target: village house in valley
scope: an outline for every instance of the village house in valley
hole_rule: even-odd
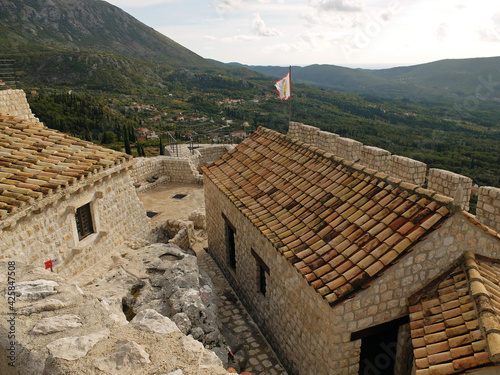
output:
[[[135,191],[129,172],[134,164],[131,156],[90,143],[46,127],[32,115],[22,90],[1,91],[4,113],[0,113],[0,224],[2,235],[0,242],[0,258],[13,258],[34,265],[43,266],[45,261],[58,259],[58,263],[54,262],[54,270],[64,275],[73,275],[94,264],[128,236],[142,237],[147,233],[149,226],[148,219]],[[13,104],[26,103],[21,110],[8,104],[11,99]]]
[[[271,130],[259,128],[254,134],[212,164],[203,167],[209,250],[280,357],[290,374],[413,374],[421,375],[470,373],[495,374],[500,372],[500,235],[464,210],[463,192],[454,199],[338,156]]]

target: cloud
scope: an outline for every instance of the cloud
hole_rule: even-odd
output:
[[[282,35],[282,34],[278,29],[274,28],[270,28],[266,26],[264,20],[260,17],[259,13],[257,13],[253,15],[253,20],[252,24],[253,26],[253,30],[258,36],[269,37],[273,37]]]
[[[309,4],[311,7],[321,11],[329,11],[350,12],[359,12],[363,10],[362,4],[357,0],[309,0]]]
[[[491,22],[487,25],[479,29],[478,32],[480,39],[487,42],[500,42],[500,13],[496,13],[491,19]]]
[[[221,41],[225,43],[229,43],[245,41],[252,41],[261,39],[261,37],[253,35],[237,35],[235,36],[222,38]]]
[[[218,39],[214,36],[210,35],[204,35],[204,38],[208,40],[214,40],[214,41]]]
[[[447,39],[448,35],[449,25],[446,23],[441,23],[437,28],[434,33],[435,37],[439,40],[437,41],[443,42]]]
[[[217,6],[220,11],[232,11],[237,10],[243,8],[247,4],[264,3],[268,3],[271,1],[269,0],[217,0]]]

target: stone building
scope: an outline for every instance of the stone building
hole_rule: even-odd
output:
[[[149,231],[149,224],[144,210],[136,194],[129,172],[134,164],[131,156],[96,145],[48,128],[26,114],[22,118],[0,114],[0,258],[12,258],[42,267],[45,261],[56,260],[54,270],[66,275],[73,275],[95,263],[103,256],[110,252],[129,237],[143,237]]]
[[[348,161],[316,147],[267,129],[260,128],[251,136],[212,164],[203,166],[209,250],[276,351],[290,374],[435,374],[452,374],[481,369],[494,373],[500,372],[499,361],[500,269],[496,260],[500,257],[500,235],[477,221],[450,198],[379,171]]]

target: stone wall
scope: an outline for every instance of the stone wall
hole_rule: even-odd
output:
[[[431,168],[433,169],[429,169],[427,178],[428,180],[428,189],[440,192],[441,193],[454,199],[454,203],[468,212],[472,185],[472,179],[449,171]]]
[[[392,166],[392,156],[390,152],[376,147],[367,146],[363,146],[361,150],[361,158],[359,163],[367,166],[370,168],[379,170],[386,173],[390,173]]]
[[[358,375],[361,346],[361,340],[351,341],[351,333],[381,324],[408,315],[407,298],[419,290],[450,267],[452,262],[468,250],[492,257],[500,257],[500,241],[477,227],[462,213],[456,214],[412,251],[389,269],[365,290],[338,305],[331,307],[276,250],[270,243],[212,182],[207,179],[205,183],[205,192],[209,253],[215,259],[280,358],[290,375],[304,374],[331,375],[333,368],[336,375]],[[235,228],[236,268],[230,268],[227,250],[226,227],[228,221]],[[264,262],[270,273],[266,276],[267,290],[265,296],[259,291],[259,261]],[[379,373],[384,374],[383,367]],[[256,259],[255,252],[260,259]]]
[[[315,127],[295,122],[290,122],[288,136],[323,149],[332,153],[336,156],[368,166],[374,169],[389,173],[394,177],[422,186],[429,180],[429,188],[443,194],[454,198],[456,204],[465,210],[469,209],[470,192],[472,185],[470,178],[445,171],[431,169],[428,174],[426,164],[406,157],[392,155],[389,151],[374,147],[366,146],[359,142],[346,138],[341,137],[336,134],[324,132]]]
[[[203,178],[199,171],[201,167],[216,160],[233,147],[228,145],[215,145],[217,146],[203,147],[195,150],[192,155],[180,157],[172,156],[160,156],[148,158],[136,158],[137,162],[131,174],[133,180],[138,192],[143,192],[169,181],[187,183],[195,183],[202,184]]]
[[[26,96],[23,90],[14,90],[11,89],[7,90],[0,90],[0,111],[7,115],[10,115],[18,117],[24,120],[38,121],[33,114],[31,110],[27,101]]]
[[[392,159],[390,173],[393,176],[418,185],[422,186],[426,183],[427,167],[425,163],[409,158],[401,156],[396,155],[392,155]]]
[[[476,215],[479,221],[480,221],[497,231],[500,232],[500,189],[493,187],[480,187],[478,194],[478,198]]]
[[[74,185],[34,203],[26,209],[1,222],[2,237],[0,241],[0,258],[11,258],[43,267],[45,261],[58,258],[59,263],[53,270],[64,275],[74,275],[94,264],[106,254],[111,252],[128,238],[143,238],[149,233],[149,223],[144,209],[136,194],[128,171],[118,166],[106,171],[101,172]],[[76,209],[88,203],[91,205],[94,233],[79,241],[75,218]]]

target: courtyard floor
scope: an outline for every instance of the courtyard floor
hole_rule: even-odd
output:
[[[219,296],[219,318],[222,325],[222,333],[237,338],[244,343],[245,351],[249,354],[245,367],[240,371],[247,371],[255,375],[287,375],[285,371],[271,348],[257,326],[253,321],[231,287],[227,282],[218,266],[204,249],[208,246],[205,233],[197,230],[196,237],[196,242],[193,247],[198,257],[199,267],[207,272],[212,280]],[[138,195],[146,211],[159,213],[150,219],[153,225],[162,223],[168,219],[187,220],[191,212],[205,209],[203,187],[202,185],[175,183],[168,183]],[[186,195],[181,199],[172,198],[176,195]]]

